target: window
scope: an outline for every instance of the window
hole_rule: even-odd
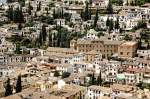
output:
[[[123,55],[123,52],[120,52],[120,55]]]

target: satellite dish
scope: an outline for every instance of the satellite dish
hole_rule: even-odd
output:
[[[60,90],[64,85],[65,87],[65,82],[62,80],[58,80],[58,90]]]

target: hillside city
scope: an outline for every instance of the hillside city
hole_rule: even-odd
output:
[[[6,0],[6,2],[1,2],[0,5],[0,99],[150,99],[150,0]]]

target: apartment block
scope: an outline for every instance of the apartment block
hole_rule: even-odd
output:
[[[131,58],[135,56],[138,45],[137,42],[133,42],[129,41],[131,42],[126,42],[121,44],[118,49],[118,56],[124,58]]]
[[[80,39],[76,41],[74,40],[73,39],[70,43],[70,47],[73,49],[77,50],[79,52],[89,52],[93,50],[94,50],[102,54],[104,58],[107,58],[115,54],[118,54],[119,57],[131,58],[132,57],[135,55],[137,47],[137,42],[135,42],[121,41],[102,39],[92,39],[94,40],[88,39]]]

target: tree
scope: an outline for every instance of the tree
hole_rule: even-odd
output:
[[[56,47],[56,44],[57,36],[55,32],[53,35],[53,41],[52,46],[55,47]]]
[[[17,81],[15,89],[16,87],[16,93],[23,91],[22,90],[22,84],[21,79],[21,75],[19,75]]]
[[[139,21],[137,25],[137,26],[134,27],[133,30],[137,30],[142,28],[146,29],[147,27],[147,23],[146,22],[142,20],[143,21]]]
[[[118,29],[120,28],[119,23],[119,17],[117,17],[117,20],[115,22],[115,29],[119,30]]]
[[[80,16],[84,21],[84,14],[83,9],[80,14]]]
[[[110,33],[113,29],[114,27],[114,23],[112,18],[109,23],[109,31]]]
[[[97,8],[96,13],[94,20],[94,28],[97,26],[98,16],[99,18],[98,14],[98,10]]]
[[[113,8],[111,0],[109,0],[109,2],[107,8],[107,13],[109,14],[113,14]]]
[[[138,6],[136,5],[140,6],[144,4],[145,4],[145,0],[135,0],[135,5]]]
[[[119,6],[123,6],[123,2],[124,4],[123,0],[118,0],[118,4]]]
[[[41,9],[41,3],[40,1],[37,7],[37,11],[40,11]]]
[[[148,83],[139,82],[136,86],[143,90],[144,89],[150,89],[150,84]]]
[[[92,5],[93,1],[91,0],[89,0],[89,4]]]
[[[97,80],[97,85],[103,86],[102,85],[102,80],[101,73],[101,69],[98,77]]]
[[[97,35],[100,39],[100,36],[104,36],[104,33],[100,31],[100,33],[99,31]]]
[[[128,35],[125,35],[124,40],[129,41],[133,40],[131,39],[133,38]]]
[[[61,18],[64,18],[64,12],[62,7],[61,12]]]
[[[22,28],[22,24],[20,22],[18,25],[18,30],[21,30]]]
[[[13,20],[16,24],[17,23],[19,19],[18,20],[19,11],[19,7],[17,7],[14,11],[13,16]]]
[[[150,49],[150,45],[148,41],[147,47],[148,51]]]
[[[61,45],[61,33],[62,33],[60,29],[58,30],[57,39],[57,47],[60,47]]]
[[[18,17],[19,21],[17,22],[21,23],[24,23],[24,16],[22,11],[22,7],[20,7],[20,9],[18,13]]]
[[[64,16],[65,20],[70,22],[71,16],[71,14],[69,13],[64,13]]]
[[[37,17],[37,13],[35,11],[34,16],[35,19]]]
[[[39,47],[43,45],[43,36],[41,32],[40,32],[38,40],[38,47]]]
[[[46,31],[46,25],[43,25],[42,28],[42,32],[41,30],[42,34],[43,38],[42,36],[44,42],[45,41],[46,41],[47,32]]]
[[[14,1],[12,0],[6,0],[7,3],[12,3]]]
[[[21,54],[21,50],[19,42],[17,45],[16,43],[16,48],[15,53],[17,54]]]
[[[22,6],[19,10],[19,7],[18,7],[14,10],[13,15],[13,21],[16,23],[23,23],[24,21],[24,15],[23,17]]]
[[[56,19],[56,15],[55,8],[53,10],[53,18]]]
[[[60,47],[63,47],[61,48],[65,47],[66,43],[64,42],[66,39],[65,35],[66,37],[65,32],[66,31],[62,32],[61,31],[60,38]]]
[[[12,21],[13,21],[13,7],[9,7],[7,13],[7,15],[6,15],[9,20]]]
[[[31,10],[32,12],[33,8],[31,5],[29,1],[28,8],[28,14],[31,15]]]
[[[40,19],[39,20],[43,23],[49,24],[53,25],[54,24],[54,20],[53,17],[49,16],[42,16],[44,15],[40,16]]]
[[[127,0],[126,5],[128,6],[129,5],[129,1]]]
[[[52,33],[49,33],[49,46],[52,47],[53,47],[53,37],[52,39],[53,35]]]
[[[49,14],[48,9],[49,8],[45,8],[46,12],[46,16],[47,15]]]
[[[130,4],[131,6],[135,6],[135,4],[133,0],[132,0]]]
[[[19,0],[19,4],[23,7],[25,6],[25,0]]]
[[[56,77],[60,76],[59,72],[57,71],[54,72],[54,77]]]
[[[88,7],[89,3],[87,1],[86,4],[84,15],[83,17],[85,18],[83,18],[85,22],[86,21],[89,19],[90,19],[90,17],[89,6]]]
[[[70,73],[68,72],[63,72],[62,74],[62,78],[66,78],[70,76]]]
[[[150,3],[150,0],[145,0],[146,3]]]
[[[93,72],[91,80],[91,84],[94,85],[95,83],[95,77],[94,72]]]
[[[106,24],[107,27],[109,27],[110,22],[109,17],[107,17]]]
[[[12,94],[12,88],[10,84],[10,79],[8,78],[6,83],[5,92],[5,96],[13,95]]]
[[[138,41],[138,49],[141,49],[142,48],[142,44],[141,37]]]
[[[86,77],[84,77],[83,82],[85,86],[87,85],[87,81]]]

